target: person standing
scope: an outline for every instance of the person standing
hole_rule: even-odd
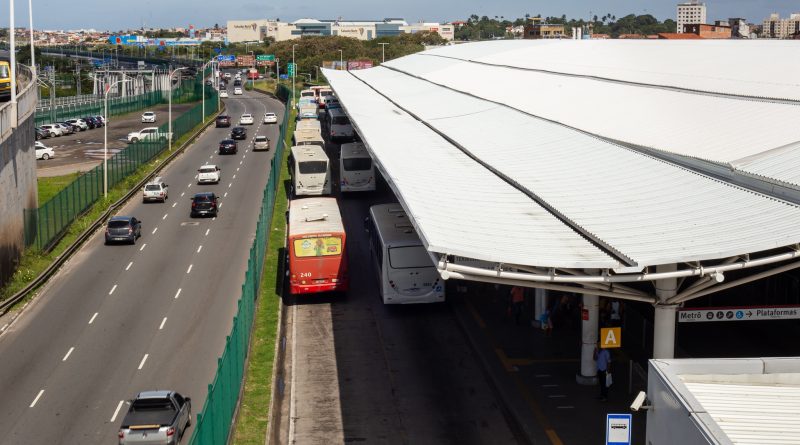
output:
[[[607,377],[610,373],[611,356],[609,350],[604,348],[600,348],[599,344],[595,347],[594,358],[596,362],[597,376],[598,382],[600,389],[600,395],[599,399],[604,402],[608,400],[608,386]]]
[[[514,286],[511,290],[511,294],[512,306],[514,314],[515,324],[518,325],[520,324],[520,318],[522,314],[523,310],[524,298],[524,291],[522,287],[518,286]]]

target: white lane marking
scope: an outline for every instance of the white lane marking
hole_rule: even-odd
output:
[[[236,174],[235,173],[232,177],[232,179],[235,179],[236,178]]]
[[[129,262],[129,263],[125,269],[127,271],[132,267],[133,263],[134,262]]]
[[[123,400],[120,400],[110,420],[110,422],[114,422],[124,402]]]
[[[225,192],[223,196],[223,197],[227,197],[228,193],[229,192]]]
[[[243,155],[242,159],[243,157],[243,159],[246,158],[246,155]]]
[[[191,271],[193,266],[191,263],[190,266],[188,268],[186,273],[189,274]]]
[[[213,155],[209,157],[210,159],[213,158]]]
[[[173,208],[176,207],[177,203],[178,202],[174,203],[173,204],[172,206]]]
[[[198,253],[202,250],[202,247],[204,246],[200,245],[197,250],[197,254]]]
[[[558,406],[557,409],[573,409],[574,407],[575,406],[568,405],[566,406]]]
[[[205,237],[206,235],[207,237],[210,232],[210,229],[207,229],[205,233]]]
[[[109,295],[112,295],[116,289],[117,287],[116,283],[111,289],[109,292]]]
[[[6,323],[1,329],[0,327],[0,332],[6,331],[5,330],[8,326],[10,324]]]
[[[180,288],[179,288],[176,293],[174,297],[174,299],[178,299],[180,294],[181,294],[182,289]]]
[[[187,187],[191,187],[192,183],[190,182]]]
[[[229,183],[229,184],[228,188],[232,187],[232,183]]]
[[[240,171],[240,169],[238,166],[236,170],[237,172]]]
[[[142,252],[147,245],[145,242],[140,248],[140,252],[141,250]]]
[[[240,165],[244,164],[243,163],[243,161],[240,161]]]
[[[39,391],[39,392],[33,401],[30,405],[29,408],[33,408],[36,404],[40,398],[43,394],[45,390],[43,389]]]
[[[165,220],[167,218],[168,214],[165,214],[162,218],[162,220]]]
[[[220,203],[219,206],[220,210],[221,209],[224,203]]]
[[[246,148],[245,153],[246,153],[250,150],[248,150]],[[244,157],[244,156],[243,155],[243,157]]]
[[[142,359],[138,367],[138,370],[141,370],[143,367],[149,355],[150,354],[145,354]]]
[[[544,385],[540,385],[544,388],[552,387],[556,387],[560,385],[556,384],[546,384]]]
[[[157,227],[153,229],[152,234],[155,234],[157,230]]]
[[[555,394],[553,395],[548,395],[548,398],[562,398],[566,397],[566,395],[560,394]]]
[[[162,330],[167,320],[167,317],[164,317],[159,327],[159,330]]]
[[[99,314],[99,313],[96,312],[91,318],[88,323],[88,324],[92,324],[93,322]]]
[[[185,192],[182,192],[180,196],[183,197],[185,194]]]
[[[215,221],[216,219],[216,217],[212,217],[212,221]]]
[[[65,355],[62,360],[62,362],[65,362],[69,357],[74,350],[76,348],[72,347],[71,347]]]
[[[538,374],[534,376],[537,378],[542,378],[551,377],[551,375],[549,374]]]

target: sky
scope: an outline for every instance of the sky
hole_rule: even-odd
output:
[[[142,0],[131,1],[82,0],[75,5],[64,7],[64,0],[33,0],[34,29],[68,29],[91,28],[110,31],[143,27],[212,26],[216,23],[224,27],[227,20],[269,18],[290,21],[306,17],[325,19],[343,18],[353,20],[398,17],[414,22],[421,20],[439,22],[462,20],[472,15],[503,16],[508,20],[526,15],[559,16],[566,14],[568,18],[587,18],[591,15],[603,16],[608,13],[620,17],[629,14],[652,14],[660,20],[675,18],[677,0],[435,0],[405,0],[401,1],[371,0],[338,0],[334,1],[302,0]],[[706,0],[709,21],[732,17],[743,17],[758,24],[773,11],[787,17],[790,12],[800,12],[800,3],[796,0]],[[16,26],[27,26],[28,20],[27,0],[15,0],[15,14]],[[8,27],[9,0],[0,0],[0,27]]]

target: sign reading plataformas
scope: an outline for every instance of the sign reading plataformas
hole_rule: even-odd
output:
[[[678,311],[678,322],[709,322],[732,321],[782,320],[800,319],[800,306],[765,306],[761,307],[734,307],[691,309],[683,309]]]

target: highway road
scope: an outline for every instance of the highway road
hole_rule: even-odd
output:
[[[118,213],[143,219],[143,235],[135,245],[104,246],[102,232],[97,232],[0,336],[0,428],[3,444],[108,444],[117,442],[117,430],[128,406],[124,402],[142,390],[173,389],[193,399],[193,416],[201,410],[236,309],[265,184],[273,151],[253,153],[249,148],[256,133],[278,140],[278,125],[261,125],[258,121],[248,129],[247,145],[241,141],[237,155],[219,156],[216,151],[219,140],[227,137],[228,129],[209,128],[188,151],[173,162],[162,174],[170,186],[166,204],[143,204],[135,198]],[[279,101],[254,93],[246,93],[243,97],[226,99],[227,113],[236,120],[245,111],[260,117],[267,110],[283,115],[283,106]],[[190,198],[197,191],[213,191],[221,196],[221,210],[218,218],[198,219],[189,218]],[[222,168],[222,181],[217,185],[196,185],[196,169],[207,162]]]

